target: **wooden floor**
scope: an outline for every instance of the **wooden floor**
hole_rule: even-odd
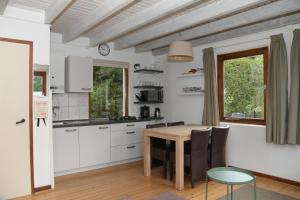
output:
[[[143,168],[141,162],[135,162],[135,163],[103,169],[69,175],[56,178],[56,188],[52,190],[37,193],[28,197],[18,198],[18,200],[101,200],[118,200],[125,197],[130,197],[137,200],[148,199],[163,192],[170,191],[177,193],[180,196],[190,199],[198,200],[205,199],[205,184],[200,182],[192,189],[188,180],[185,182],[185,190],[181,191],[174,190],[174,182],[162,179],[162,169],[158,168],[152,170],[152,177],[143,177]],[[261,177],[257,177],[257,186],[263,188],[294,197],[300,199],[300,187],[298,187],[284,183]],[[212,182],[209,182],[209,199],[214,200],[226,194],[226,186]]]

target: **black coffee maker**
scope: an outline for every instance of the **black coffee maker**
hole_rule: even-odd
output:
[[[140,108],[140,116],[142,119],[149,118],[150,118],[150,107],[145,105],[141,107]]]

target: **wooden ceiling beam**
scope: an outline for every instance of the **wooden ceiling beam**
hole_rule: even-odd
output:
[[[155,25],[147,27],[143,29],[118,39],[115,42],[115,49],[120,50],[126,48],[135,46],[144,42],[152,40],[157,38],[189,28],[195,26],[199,24],[218,19],[219,18],[239,11],[239,10],[248,8],[263,4],[263,3],[270,2],[270,0],[245,0],[241,1],[233,0],[220,0],[210,4],[191,11],[183,15],[176,16]]]
[[[246,26],[226,31],[203,37],[197,39],[191,40],[193,47],[200,46],[202,46],[214,43],[240,37],[270,30],[300,23],[300,12],[296,13],[294,13],[290,15],[283,16],[278,18],[272,19],[266,21],[260,22]],[[166,54],[168,53],[168,45],[167,47],[163,47],[152,51],[152,55],[155,56]]]
[[[201,37],[224,31],[232,29],[254,23],[274,18],[300,10],[300,5],[299,0],[282,0],[273,3],[256,8],[225,18],[190,29],[176,33],[136,46],[136,52],[143,52],[162,47],[167,46],[172,42],[178,40],[190,40]]]
[[[46,24],[50,24],[54,23],[54,22],[74,1],[75,0],[55,0],[49,7],[45,12],[45,22]]]
[[[96,8],[94,12],[73,24],[67,25],[64,31],[63,32],[63,42],[65,43],[73,40],[80,36],[84,33],[93,28],[97,25],[113,16],[125,8],[131,6],[140,1],[140,0],[108,0],[104,0],[98,8]]]
[[[154,5],[140,12],[139,12],[132,16],[112,26],[95,36],[90,39],[91,46],[96,46],[100,42],[108,42],[120,36],[138,29],[160,19],[178,12],[191,6],[194,5],[204,4],[213,0],[162,0]]]
[[[0,15],[4,15],[3,14],[8,4],[8,0],[0,0]]]

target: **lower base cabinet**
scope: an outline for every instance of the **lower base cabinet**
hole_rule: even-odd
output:
[[[119,161],[129,159],[141,157],[143,156],[143,143],[136,143],[132,144],[119,146],[111,147],[111,161],[116,162],[114,161]]]
[[[110,162],[110,129],[109,125],[103,125],[99,126],[89,126],[79,127],[79,133],[80,155],[80,167],[87,167],[96,165],[103,164]]]
[[[53,136],[53,140],[54,148],[53,146],[54,154],[54,171],[56,172],[70,170],[74,169],[79,168],[79,147],[78,132],[78,128],[76,127],[71,127],[69,128],[55,128],[54,131]]]

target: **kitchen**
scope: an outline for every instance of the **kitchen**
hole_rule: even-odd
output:
[[[0,185],[0,199],[34,194],[23,198],[36,199],[98,199],[105,195],[104,199],[148,199],[168,192],[188,199],[205,197],[204,182],[197,182],[194,190],[188,181],[179,188],[175,180],[163,178],[162,167],[154,167],[151,178],[143,168],[145,161],[145,133],[147,125],[166,124],[172,122],[183,122],[185,127],[192,124],[202,125],[205,107],[206,83],[205,76],[204,51],[213,46],[215,63],[219,67],[218,56],[260,48],[270,48],[271,35],[283,34],[287,49],[288,58],[291,58],[294,31],[300,28],[299,14],[300,6],[297,0],[264,1],[258,0],[236,1],[172,1],[168,0],[116,1],[55,0],[31,1],[10,0],[0,2],[0,37],[13,42],[22,42],[30,47],[30,60],[31,64],[34,90],[29,100],[29,113],[24,118],[22,113],[17,115],[19,101],[18,93],[7,92],[14,96],[10,102],[4,97],[6,104],[1,107],[9,113],[9,104],[14,110],[14,116],[3,117],[3,120],[12,120],[18,131],[4,131],[3,135],[10,132],[22,133],[22,127],[26,125],[29,137],[28,152],[23,150],[12,150],[2,139],[3,152],[26,153],[26,175],[11,177],[5,174],[11,174],[2,170],[3,181]],[[246,169],[258,174],[258,187],[268,189],[271,184],[274,193],[285,185],[287,189],[279,193],[297,198],[300,193],[297,185],[300,179],[298,171],[300,160],[294,159],[299,153],[299,145],[279,145],[265,142],[266,124],[249,124],[238,121],[229,121],[225,116],[220,126],[230,125],[226,153],[227,165]],[[171,45],[178,40],[185,40],[189,45],[188,49],[182,46],[178,49],[193,59],[182,62],[172,62],[168,57]],[[27,178],[26,192],[21,195],[1,196],[7,191],[21,177]],[[226,187],[216,185],[210,182],[212,199],[217,199],[226,195]],[[11,80],[19,80],[23,71],[19,70],[5,69]],[[12,165],[15,171],[19,164],[5,164],[7,172]],[[256,108],[254,114],[260,116],[264,111]],[[231,116],[240,116],[245,117],[244,113],[233,112]],[[255,55],[251,55],[251,61],[260,61]],[[221,83],[219,73],[216,82]],[[0,156],[8,158],[9,153]],[[2,90],[7,90],[4,82]],[[18,90],[28,91],[27,87]],[[16,90],[11,85],[9,90]],[[113,184],[115,188],[107,189]]]

